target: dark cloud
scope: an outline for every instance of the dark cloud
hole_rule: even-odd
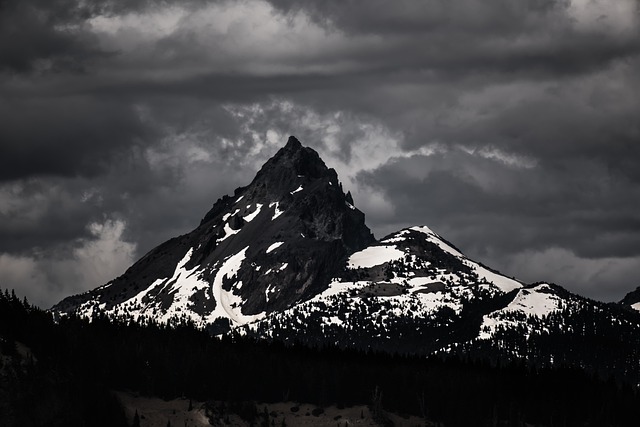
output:
[[[416,156],[391,162],[373,171],[361,172],[358,176],[359,181],[382,191],[396,209],[393,221],[410,222],[412,218],[423,218],[435,227],[456,234],[459,241],[469,241],[464,245],[482,251],[483,245],[496,246],[503,255],[526,248],[542,250],[551,247],[571,248],[578,256],[589,258],[609,256],[622,257],[640,256],[640,248],[633,244],[640,235],[640,225],[636,213],[636,201],[640,195],[637,184],[610,179],[607,169],[595,167],[591,164],[567,165],[561,169],[540,162],[533,166],[508,165],[498,160],[456,150],[428,156]],[[485,227],[493,229],[491,239],[476,239],[478,233],[487,233]],[[478,232],[471,232],[466,228],[476,228]]]
[[[375,170],[359,173],[358,180],[381,191],[395,210],[389,229],[393,229],[398,223],[412,223],[417,217],[455,243],[470,256],[485,260],[488,264],[527,280],[562,280],[562,284],[577,292],[588,292],[593,296],[603,297],[607,292],[620,293],[634,278],[617,276],[616,283],[609,283],[605,277],[586,277],[573,271],[574,277],[541,267],[537,279],[533,268],[520,265],[526,253],[532,258],[556,250],[562,251],[565,259],[571,258],[576,265],[620,262],[639,265],[640,251],[636,243],[640,237],[640,222],[637,217],[637,203],[640,193],[634,183],[610,179],[607,169],[586,164],[570,165],[560,168],[540,162],[530,167],[504,164],[501,160],[486,158],[459,150],[428,156],[416,156],[391,162]],[[587,279],[599,283],[590,283],[592,289],[585,289]],[[526,277],[522,277],[517,270],[526,271]]]
[[[96,37],[82,29],[83,20],[90,14],[90,10],[75,1],[63,0],[53,2],[43,1],[26,1],[4,0],[0,4],[0,68],[16,73],[33,72],[59,72],[68,71],[79,72],[83,70],[85,62],[109,54],[98,47]]]
[[[553,280],[598,298],[613,299],[637,285],[632,270],[640,265],[638,216],[640,139],[640,20],[634,0],[620,0],[615,7],[601,1],[504,0],[368,1],[141,1],[3,0],[0,9],[0,267],[27,293],[48,304],[67,293],[93,287],[166,238],[189,231],[217,198],[250,181],[258,167],[292,134],[318,150],[351,191],[378,236],[415,223],[427,223],[469,254],[525,280]],[[95,272],[94,258],[114,270]]]
[[[406,67],[441,72],[443,78],[453,75],[464,76],[499,72],[543,77],[550,74],[557,78],[565,74],[575,74],[601,67],[610,61],[639,54],[640,42],[631,34],[622,37],[606,32],[604,26],[595,25],[588,29],[577,28],[573,25],[578,18],[572,12],[569,2],[552,0],[532,0],[515,3],[507,0],[498,0],[480,3],[472,0],[442,0],[418,2],[410,0],[394,2],[395,6],[391,9],[385,1],[312,1],[271,0],[271,3],[285,14],[306,13],[316,22],[330,30],[343,31],[351,35],[368,35],[380,37],[378,49],[387,51],[384,56],[374,55],[372,50],[363,50],[358,54],[396,73]]]
[[[472,31],[479,31],[483,33],[508,33],[519,32],[530,27],[528,23],[549,17],[549,13],[555,9],[562,7],[563,2],[548,0],[523,1],[516,4],[505,0],[488,2],[481,4],[469,0],[416,2],[408,0],[397,1],[392,9],[384,0],[343,2],[338,0],[319,1],[270,0],[273,5],[286,13],[303,10],[316,22],[329,26],[334,26],[347,31],[378,34],[433,33],[447,29],[463,32]]]
[[[51,99],[16,99],[6,98],[0,101],[0,114],[3,118],[3,124],[0,128],[0,140],[4,142],[0,148],[0,180],[4,180],[37,175],[52,175],[65,176],[84,175],[88,176],[100,174],[111,167],[114,153],[142,142],[152,133],[139,119],[131,105],[83,96],[62,96]]]

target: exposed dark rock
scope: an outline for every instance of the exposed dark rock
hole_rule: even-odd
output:
[[[628,293],[620,302],[620,304],[627,306],[631,306],[632,305],[640,302],[640,286],[634,290]]]
[[[188,270],[197,269],[200,278],[210,284],[206,291],[202,289],[190,296],[191,310],[202,316],[208,315],[217,306],[216,298],[212,293],[212,286],[218,272],[228,258],[244,251],[244,260],[236,274],[223,280],[222,290],[231,291],[241,299],[241,307],[233,307],[244,316],[288,308],[297,302],[311,297],[328,286],[329,280],[341,270],[348,255],[372,243],[374,238],[364,221],[364,214],[353,206],[353,198],[343,192],[335,170],[328,168],[313,149],[304,146],[292,135],[284,147],[266,162],[250,184],[236,189],[233,196],[224,196],[215,203],[196,229],[189,234],[172,239],[155,248],[137,262],[121,276],[108,284],[87,293],[67,298],[54,307],[54,311],[75,312],[84,303],[105,304],[103,308],[108,310],[132,298],[143,290],[148,290],[140,303],[146,306],[156,302],[161,313],[173,304],[175,291],[167,280],[156,284],[159,279],[171,278],[181,260],[187,261],[183,267]],[[278,242],[283,242],[281,246],[267,253],[270,246]],[[191,249],[190,257],[185,257]]]

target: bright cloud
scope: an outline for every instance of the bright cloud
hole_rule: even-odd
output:
[[[102,222],[89,223],[87,227],[92,237],[78,240],[73,247],[60,247],[37,251],[29,255],[0,254],[0,270],[2,274],[1,287],[6,289],[13,288],[19,295],[24,295],[33,303],[46,306],[71,294],[87,291],[107,282],[123,273],[134,261],[136,245],[122,240],[126,225],[122,220],[108,219]]]

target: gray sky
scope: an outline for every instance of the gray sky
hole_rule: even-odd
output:
[[[640,78],[640,7],[637,0],[476,0],[180,1],[4,0],[0,2],[0,284],[47,308],[65,296],[96,287],[121,274],[131,263],[163,240],[192,230],[216,199],[251,180],[260,165],[293,135],[316,150],[337,172],[378,238],[408,225],[427,224],[475,259],[525,281],[550,281],[597,300],[617,300],[640,283]]]

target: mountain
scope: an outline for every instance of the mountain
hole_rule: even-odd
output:
[[[545,367],[559,365],[574,366],[640,384],[640,313],[618,304],[607,304],[575,295],[552,283],[524,284],[466,257],[459,249],[426,226],[409,227],[376,241],[349,193],[345,194],[334,170],[327,167],[317,153],[291,136],[286,145],[267,161],[250,184],[218,200],[193,232],[170,240],[153,249],[118,278],[90,292],[66,298],[51,309],[58,316],[74,314],[89,318],[105,315],[115,319],[172,323],[190,322],[215,334],[231,333],[268,340],[419,355],[448,353],[500,362],[518,360]],[[640,300],[629,297],[627,305],[637,304]]]
[[[620,302],[621,305],[640,311],[640,286],[634,290],[628,293]]]
[[[217,333],[225,332],[231,327],[256,320],[268,313],[286,309],[323,291],[329,282],[340,270],[348,255],[365,247],[375,240],[365,224],[363,213],[353,206],[351,195],[344,193],[335,171],[327,167],[314,150],[305,147],[294,137],[290,137],[286,145],[267,161],[248,186],[237,188],[232,196],[225,196],[218,200],[204,217],[197,228],[188,234],[174,238],[153,249],[118,278],[92,291],[65,299],[51,309],[57,313],[74,313],[87,317],[100,313],[115,317],[162,321],[188,321]]]

